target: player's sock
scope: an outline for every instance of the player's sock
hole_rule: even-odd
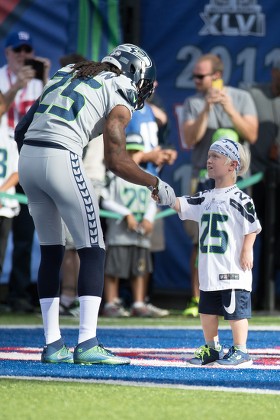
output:
[[[80,324],[79,331],[78,344],[79,344],[92,338],[92,337],[96,337],[96,331],[98,314],[101,301],[101,297],[93,296],[79,296],[80,308]]]
[[[60,339],[61,337],[60,329],[59,324],[59,298],[58,297],[54,298],[46,298],[40,299],[40,303],[42,315],[46,344],[52,343]]]

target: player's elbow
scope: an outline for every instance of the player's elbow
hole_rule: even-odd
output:
[[[112,158],[109,157],[105,158],[105,162],[106,168],[112,172],[116,175],[118,176],[121,174],[122,164],[122,159]]]

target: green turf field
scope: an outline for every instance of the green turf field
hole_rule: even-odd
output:
[[[102,384],[28,381],[20,380],[0,380],[0,419],[15,420],[47,420],[51,419],[66,420],[70,419],[123,420],[179,420],[186,419],[199,420],[203,419],[214,420],[279,420],[280,395],[269,395],[208,391],[200,391],[180,389],[106,385]]]

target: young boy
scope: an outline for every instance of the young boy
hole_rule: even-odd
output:
[[[247,351],[246,345],[248,332],[248,320],[251,316],[251,299],[253,256],[253,245],[257,234],[262,230],[256,215],[252,199],[236,186],[237,174],[242,175],[247,171],[250,161],[250,155],[241,144],[222,137],[211,145],[208,155],[207,166],[209,177],[215,180],[215,188],[197,193],[194,197],[186,196],[174,198],[170,204],[178,213],[181,220],[189,219],[199,222],[199,281],[200,293],[199,312],[206,344],[200,347],[195,353],[195,357],[188,361],[193,365],[204,365],[216,362],[225,366],[245,367],[252,364],[252,360]],[[230,324],[233,337],[233,345],[224,357],[223,349],[219,342],[218,331],[218,316],[223,316]]]

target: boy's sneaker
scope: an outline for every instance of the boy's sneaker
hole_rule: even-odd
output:
[[[186,308],[182,313],[182,315],[187,316],[194,317],[198,317],[199,315],[198,306],[199,302],[199,298],[197,297],[192,297],[191,301],[189,303]]]
[[[44,345],[43,351],[41,357],[41,362],[44,363],[73,363],[73,354],[63,343],[63,345],[58,351],[56,347],[55,347],[50,344],[45,346]]]
[[[251,366],[253,363],[253,361],[248,353],[245,353],[240,350],[236,349],[233,345],[229,350],[229,351],[223,358],[223,359],[216,361],[221,365],[225,366],[242,367],[240,368]]]
[[[110,304],[105,304],[103,309],[102,314],[104,317],[117,318],[122,318],[129,317],[130,314],[129,313],[121,304],[115,302]]]
[[[74,364],[83,364],[85,365],[98,364],[121,365],[130,364],[130,360],[129,358],[117,356],[107,349],[105,349],[102,345],[98,343],[96,339],[91,339],[77,345],[74,351]],[[94,343],[93,347],[90,346]]]
[[[211,348],[207,345],[204,345],[200,347],[194,353],[195,357],[189,360],[188,362],[194,365],[201,365],[212,364],[218,360],[223,358],[223,348],[221,345],[219,350],[217,350],[213,348]]]

